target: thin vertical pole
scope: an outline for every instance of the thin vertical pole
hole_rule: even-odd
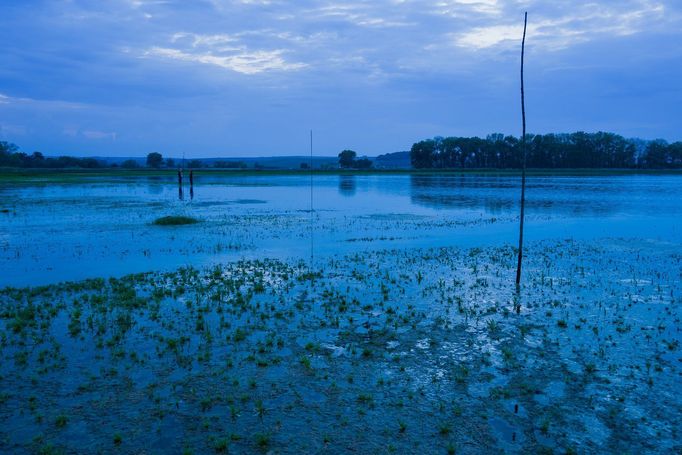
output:
[[[521,96],[522,118],[522,139],[521,143],[522,151],[522,181],[521,190],[520,213],[519,248],[518,249],[518,258],[516,278],[516,286],[518,290],[520,285],[522,264],[523,252],[524,219],[525,211],[525,195],[526,173],[526,129],[525,106],[524,77],[524,66],[525,44],[527,24],[527,11],[524,17],[524,27],[522,43],[521,62]]]

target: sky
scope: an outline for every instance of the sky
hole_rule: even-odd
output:
[[[440,0],[296,1],[260,0],[0,0],[0,140],[14,142],[25,152],[38,150],[47,155],[102,156],[142,156],[155,150],[165,156],[230,157],[301,155],[309,153],[309,130],[313,130],[315,155],[334,155],[347,148],[368,156],[411,149],[413,142],[436,136],[482,136],[496,132],[521,135],[519,70],[524,11],[529,11],[525,66],[528,132],[610,131],[632,138],[682,140],[682,0]]]

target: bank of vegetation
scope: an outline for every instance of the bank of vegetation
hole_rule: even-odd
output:
[[[527,168],[550,170],[585,169],[655,170],[682,169],[682,142],[670,143],[661,139],[649,141],[638,139],[628,139],[616,134],[603,132],[593,133],[578,132],[567,134],[527,135]],[[437,170],[472,170],[491,169],[499,171],[520,169],[522,163],[521,142],[518,137],[492,133],[485,138],[475,137],[438,137],[414,143],[409,153],[409,161],[412,169],[420,171]],[[220,159],[179,161],[172,158],[165,158],[158,152],[149,153],[145,159],[128,159],[121,162],[115,162],[92,158],[80,158],[67,156],[47,157],[37,151],[30,154],[20,151],[18,146],[12,143],[0,141],[0,168],[35,169],[91,169],[121,168],[126,170],[191,168],[198,169],[226,169],[232,171],[291,171],[280,163],[267,166],[257,163],[250,167],[244,161]],[[338,167],[332,163],[316,164],[315,170],[337,171],[341,170],[358,171],[369,171],[375,167],[383,171],[403,170],[410,171],[406,164],[395,164],[395,169],[385,163],[392,163],[380,158],[376,167],[372,159],[366,157],[358,158],[355,151],[345,150],[338,154]],[[402,163],[405,152],[383,155],[400,155],[400,159],[393,162]],[[309,169],[308,163],[300,162],[300,171]]]
[[[578,132],[569,134],[527,135],[526,163],[528,168],[550,169],[682,169],[682,142],[669,143],[664,140],[645,141],[640,139],[628,139],[616,134],[603,132],[593,133]],[[474,168],[498,169],[519,168],[522,163],[521,142],[518,137],[493,134],[485,138],[473,137],[439,137],[418,142],[413,145],[410,152],[411,165],[417,169],[453,169]]]

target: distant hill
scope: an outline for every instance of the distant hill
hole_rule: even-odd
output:
[[[199,159],[204,163],[210,167],[214,167],[219,162],[245,163],[247,168],[280,169],[301,169],[301,164],[309,165],[311,161],[311,156],[283,156],[279,157],[264,157],[220,158],[211,158]],[[338,157],[324,157],[314,156],[312,159],[313,167],[317,169],[334,168],[338,167]]]
[[[407,169],[412,168],[410,158],[410,152],[406,151],[401,152],[397,152],[380,155],[373,159],[373,164],[375,168],[386,169]]]
[[[190,166],[191,161],[201,161],[202,167],[217,168],[252,169],[273,169],[294,170],[304,168],[310,164],[311,160],[310,156],[276,156],[274,157],[247,157],[185,158],[184,163],[185,167]],[[410,153],[405,151],[380,155],[376,157],[365,157],[372,161],[374,167],[380,169],[411,169]],[[87,158],[93,158],[103,163],[107,166],[115,165],[119,166],[126,161],[132,161],[141,167],[146,167],[146,157],[112,157],[95,156]],[[314,156],[312,160],[314,169],[339,169],[338,158],[334,156],[330,157]],[[174,167],[181,166],[183,162],[182,158],[164,156],[164,159],[169,158],[175,161]]]

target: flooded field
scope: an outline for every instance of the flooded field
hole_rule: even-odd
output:
[[[56,182],[35,180],[30,184],[0,184],[0,286],[25,286],[158,270],[171,270],[188,264],[196,267],[240,259],[273,258],[291,260],[310,257],[310,180],[308,175],[233,177],[197,174],[193,196],[186,185],[181,200],[173,172],[167,177],[93,177]],[[515,245],[518,227],[519,178],[491,176],[327,175],[314,178],[312,230],[314,254],[323,257],[382,249],[449,246],[468,247]],[[682,176],[626,176],[622,177],[534,177],[529,180],[527,240],[641,237],[675,242],[682,238]],[[192,216],[201,222],[192,226],[164,227],[152,225],[157,218],[171,215]]]
[[[682,230],[682,176],[538,177],[529,178],[525,262],[522,289],[514,289],[519,192],[517,178],[496,176],[316,175],[311,213],[308,176],[198,176],[191,195],[187,187],[180,196],[173,178],[105,177],[59,182],[37,181],[0,184],[0,297],[0,451],[24,453],[340,453],[348,451],[359,453],[679,453],[682,449]],[[155,225],[153,221],[166,216],[191,217],[199,222],[180,226]]]

